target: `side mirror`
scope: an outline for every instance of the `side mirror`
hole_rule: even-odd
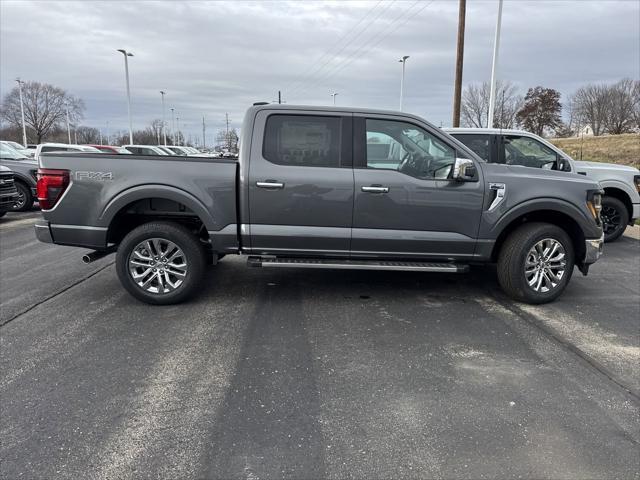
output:
[[[473,181],[477,180],[477,172],[476,167],[473,161],[469,159],[456,158],[454,165],[452,176],[452,179],[456,181],[461,182]]]

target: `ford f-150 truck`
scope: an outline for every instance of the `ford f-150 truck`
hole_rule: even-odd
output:
[[[154,305],[180,302],[199,289],[205,266],[230,253],[247,255],[249,267],[372,269],[437,272],[463,272],[472,264],[496,262],[500,285],[512,298],[531,303],[546,303],[558,297],[565,288],[576,265],[585,275],[590,265],[600,257],[603,243],[600,215],[601,190],[597,182],[583,176],[550,170],[507,167],[486,163],[464,145],[419,117],[403,113],[357,109],[256,104],[247,111],[241,132],[239,161],[192,157],[91,154],[42,154],[37,191],[44,219],[34,226],[40,241],[95,249],[84,258],[88,261],[116,251],[116,269],[121,283],[134,297]]]
[[[602,218],[605,242],[612,242],[621,237],[628,225],[633,225],[640,216],[640,170],[630,166],[608,163],[577,161],[549,142],[533,133],[517,130],[464,128],[452,128],[444,130],[470,148],[482,158],[491,163],[560,170],[581,174],[598,181],[604,192],[602,203]]]

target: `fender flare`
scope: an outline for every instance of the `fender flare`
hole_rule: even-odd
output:
[[[121,192],[117,195],[106,205],[99,218],[100,224],[104,226],[110,226],[116,214],[122,210],[127,205],[136,201],[151,198],[158,198],[176,201],[184,205],[194,212],[204,224],[208,231],[220,230],[220,226],[215,221],[203,203],[189,192],[170,186],[158,184],[149,184],[133,187]]]
[[[622,191],[628,196],[630,204],[637,203],[637,198],[635,202],[634,199],[639,195],[634,191],[631,186],[624,182],[619,180],[613,179],[598,182],[603,189],[608,188],[614,188]]]
[[[20,181],[25,184],[29,188],[35,188],[36,183],[34,179],[28,177],[24,174],[16,171],[13,171],[14,181]]]
[[[583,212],[576,206],[568,201],[556,198],[539,198],[523,202],[514,206],[505,213],[491,229],[490,232],[492,238],[498,238],[513,221],[525,214],[543,210],[552,211],[564,214],[573,219],[580,227],[587,238],[595,238],[599,235],[597,225]]]

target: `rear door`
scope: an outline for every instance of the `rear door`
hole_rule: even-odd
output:
[[[352,115],[333,112],[271,110],[260,110],[256,116],[251,145],[248,185],[251,252],[261,254],[349,256],[354,186],[352,164]]]
[[[448,143],[446,136],[427,126],[402,117],[382,116],[354,116],[354,162],[355,196],[352,241],[352,257],[385,257],[461,259],[473,257],[484,195],[481,169],[476,164],[477,178],[472,182],[456,182],[449,179],[452,167],[458,154],[455,145]]]

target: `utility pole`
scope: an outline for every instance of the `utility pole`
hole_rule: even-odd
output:
[[[19,94],[21,111],[21,115],[23,135],[23,145],[26,149],[27,145],[26,128],[25,124],[24,109],[23,102],[22,85],[24,82],[19,78],[17,78],[16,81],[18,83],[19,89]]]
[[[406,60],[411,57],[407,56],[403,56],[399,61],[402,65],[402,74],[401,78],[400,95],[399,110],[402,111],[403,109],[404,83],[405,81],[405,70]]]
[[[66,109],[66,119],[68,134],[68,144],[71,144],[71,132],[70,128],[69,111],[68,105],[65,105]]]
[[[491,79],[491,83],[488,118],[488,128],[493,128],[493,123],[496,94],[496,85],[497,81],[496,78],[499,48],[502,12],[503,0],[498,0],[498,14],[496,26],[493,55]]]
[[[282,103],[281,98],[281,92],[279,89],[278,94],[278,104],[281,104]]]
[[[103,130],[99,129],[99,144],[102,145],[103,138],[102,137],[102,131]]]
[[[165,91],[160,91],[162,99],[162,127],[164,146],[168,145],[167,144],[166,137],[166,132],[165,111],[165,102],[164,97],[166,93]]]
[[[205,131],[206,133],[205,118],[203,114],[202,121],[202,147],[203,149],[206,148],[206,144]]]
[[[338,92],[334,92],[330,94],[333,100],[333,104],[335,107],[336,103],[336,98],[339,93]]]
[[[461,94],[462,90],[463,63],[464,51],[465,21],[466,13],[466,0],[459,0],[459,17],[458,24],[457,47],[457,51],[455,77],[454,91],[453,112],[452,127],[460,127]]]
[[[182,144],[181,140],[179,122],[179,117],[176,116],[176,125],[177,137],[177,141],[176,145],[180,145]]]
[[[231,144],[229,134],[229,118],[228,113],[225,114],[226,118],[226,134],[227,146],[227,150],[230,150]]]
[[[109,145],[110,145],[110,136],[109,121],[106,121],[106,132],[107,140],[106,144]]]

